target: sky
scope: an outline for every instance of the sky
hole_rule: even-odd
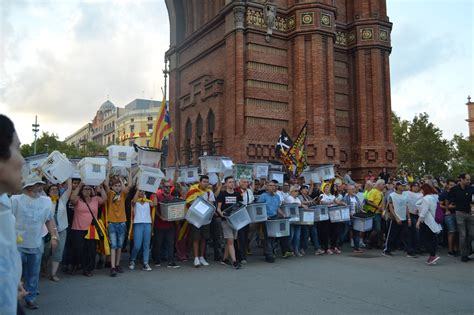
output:
[[[137,98],[150,98],[161,100],[163,83],[164,53],[169,47],[169,26],[167,10],[163,0],[0,0],[0,111],[13,119],[22,142],[30,144],[33,140],[31,126],[37,114],[41,131],[53,132],[63,139],[85,124],[91,121],[100,105],[108,99],[120,108]],[[442,129],[444,137],[450,139],[454,133],[468,135],[467,116],[467,95],[474,95],[474,63],[473,59],[474,41],[474,0],[387,0],[388,15],[393,25],[392,33],[391,74],[392,109],[403,118],[410,120],[418,113],[427,112],[434,123]]]

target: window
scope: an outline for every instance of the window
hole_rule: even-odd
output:
[[[203,155],[203,150],[201,140],[202,142],[203,126],[203,121],[201,116],[199,113],[196,123],[196,146],[199,157]]]
[[[135,128],[134,129],[134,125],[130,125],[130,132],[134,132]]]
[[[148,115],[148,119],[147,117],[148,121],[153,121],[153,117],[149,116]]]
[[[147,128],[150,133],[153,129],[153,124],[148,124],[147,127]]]

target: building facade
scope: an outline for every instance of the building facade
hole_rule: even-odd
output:
[[[338,165],[343,169],[352,169],[358,177],[368,169],[376,170],[382,167],[396,168],[395,146],[392,137],[389,57],[391,50],[390,36],[392,25],[387,15],[386,0],[295,0],[251,1],[210,0],[202,2],[197,0],[166,0],[170,21],[170,49],[165,53],[170,63],[170,113],[174,131],[169,142],[175,142],[180,151],[181,163],[198,165],[198,157],[204,153],[230,156],[237,162],[257,162],[274,158],[275,143],[283,127],[294,139],[306,121],[308,121],[307,155],[309,163],[314,165],[330,163]],[[176,158],[172,149],[170,155],[171,164]]]
[[[144,146],[149,146],[151,135],[158,111],[162,102],[144,99],[135,99],[123,108],[116,106],[108,100],[102,104],[92,120],[92,122],[87,124],[70,136],[65,139],[66,143],[75,145],[84,150],[86,142],[94,142],[100,145],[109,146],[114,144],[121,145],[131,145],[134,143]]]
[[[156,122],[157,114],[161,105],[160,101],[147,100],[141,99],[137,99],[126,105],[121,116],[116,120],[116,128],[118,143],[120,145],[131,145],[136,144],[142,146],[149,146],[154,123]]]
[[[80,149],[85,149],[86,145],[86,143],[90,141],[92,136],[92,125],[91,123],[87,123],[82,127],[74,133],[66,138],[64,142],[69,145],[73,145],[79,148]]]
[[[468,97],[468,101],[466,104],[468,107],[468,119],[465,120],[468,122],[469,130],[469,137],[474,140],[474,102],[471,101],[471,97],[469,95]]]

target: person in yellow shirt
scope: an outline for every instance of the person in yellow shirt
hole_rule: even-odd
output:
[[[122,246],[124,242],[127,230],[126,223],[125,200],[132,186],[132,175],[130,170],[129,173],[129,177],[126,185],[124,184],[123,179],[119,176],[112,177],[110,182],[111,186],[105,180],[105,187],[107,194],[107,210],[108,232],[111,245],[111,267],[110,276],[115,277],[119,273],[123,273],[123,270],[120,266],[120,262]]]
[[[383,191],[385,184],[385,180],[379,179],[375,184],[375,186],[368,194],[365,206],[365,209],[370,213],[374,214],[373,223],[373,228],[371,233],[369,237],[369,247],[381,247],[382,235],[382,214],[384,207],[384,198]]]

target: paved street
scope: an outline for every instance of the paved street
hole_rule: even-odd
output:
[[[62,276],[62,281],[58,283],[44,280],[40,283],[39,310],[27,312],[31,314],[158,314],[357,314],[474,314],[474,262],[462,263],[458,259],[448,258],[444,252],[437,266],[426,266],[422,258],[409,259],[396,252],[393,258],[380,256],[378,251],[369,251],[361,255],[346,253],[340,256],[307,256],[302,258],[280,259],[274,264],[265,263],[259,256],[250,257],[249,264],[239,271],[213,262],[210,267],[195,269],[188,263],[178,270],[171,270],[161,267],[149,272],[139,270],[132,272],[128,270],[116,278],[110,278],[107,274],[108,270],[97,271],[92,279],[81,276]]]

